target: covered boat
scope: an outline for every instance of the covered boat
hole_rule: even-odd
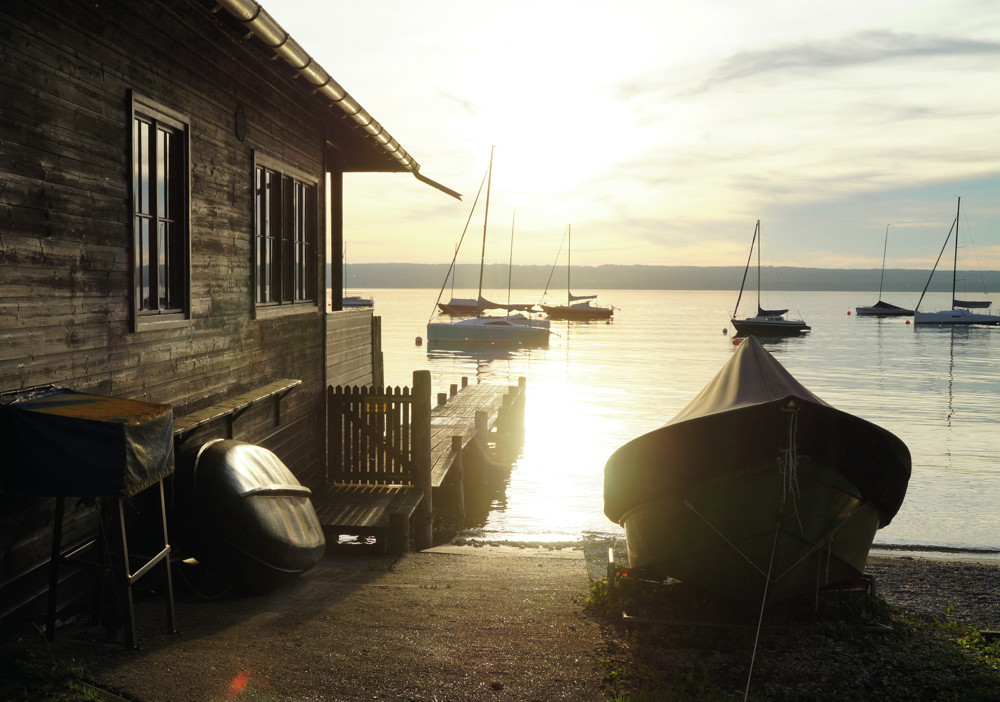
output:
[[[751,336],[746,339],[714,379],[668,425],[628,442],[611,456],[605,468],[604,514],[625,527],[630,565],[662,578],[673,578],[747,605],[784,600],[862,575],[876,530],[889,524],[903,502],[911,467],[909,451],[901,439],[874,424],[830,406],[804,387]]]
[[[300,483],[280,459],[268,449],[242,441],[217,439],[204,444],[194,454],[182,454],[177,467],[175,504],[172,517],[175,521],[178,545],[190,550],[199,562],[222,576],[230,577],[254,587],[267,586],[284,576],[301,574],[314,566],[322,557],[325,547],[325,537],[310,498],[312,492]]]

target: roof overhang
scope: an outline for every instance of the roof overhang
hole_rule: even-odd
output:
[[[332,117],[339,121],[347,120],[369,145],[373,158],[346,159],[344,163],[346,172],[410,172],[419,180],[461,200],[461,194],[420,174],[420,165],[356,100],[279,25],[261,5],[253,0],[218,0],[217,8],[223,8],[246,28],[246,38],[255,37],[293,70],[298,77],[304,79],[317,99],[326,101]]]

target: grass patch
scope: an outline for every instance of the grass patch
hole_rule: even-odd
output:
[[[66,664],[51,660],[43,660],[30,650],[21,650],[9,656],[5,654],[0,662],[0,698],[6,702],[100,702],[103,698],[85,683],[83,667],[72,663]]]
[[[741,612],[676,584],[670,585],[602,579],[593,580],[582,607],[601,622],[610,654],[602,661],[604,685],[610,699],[620,702],[663,700],[770,700],[862,701],[867,700],[931,701],[948,700],[980,702],[1000,700],[1000,642],[984,638],[978,629],[945,618],[929,620],[889,607],[882,598],[860,591],[831,599],[789,602],[767,609],[758,640],[757,613]]]

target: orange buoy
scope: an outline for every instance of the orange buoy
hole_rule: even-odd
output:
[[[422,338],[419,336],[417,336],[415,340],[415,345],[419,347],[420,346],[422,345]]]
[[[847,313],[848,316],[852,316],[850,315],[852,314],[850,310],[848,310]]]

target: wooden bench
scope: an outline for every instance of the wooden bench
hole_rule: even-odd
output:
[[[216,420],[225,418],[228,422],[227,436],[232,439],[234,422],[245,411],[257,403],[273,398],[275,404],[276,422],[280,424],[280,399],[290,391],[303,383],[300,379],[280,379],[268,384],[229,398],[221,402],[183,416],[174,418],[173,429],[175,437],[181,437],[197,428]]]

